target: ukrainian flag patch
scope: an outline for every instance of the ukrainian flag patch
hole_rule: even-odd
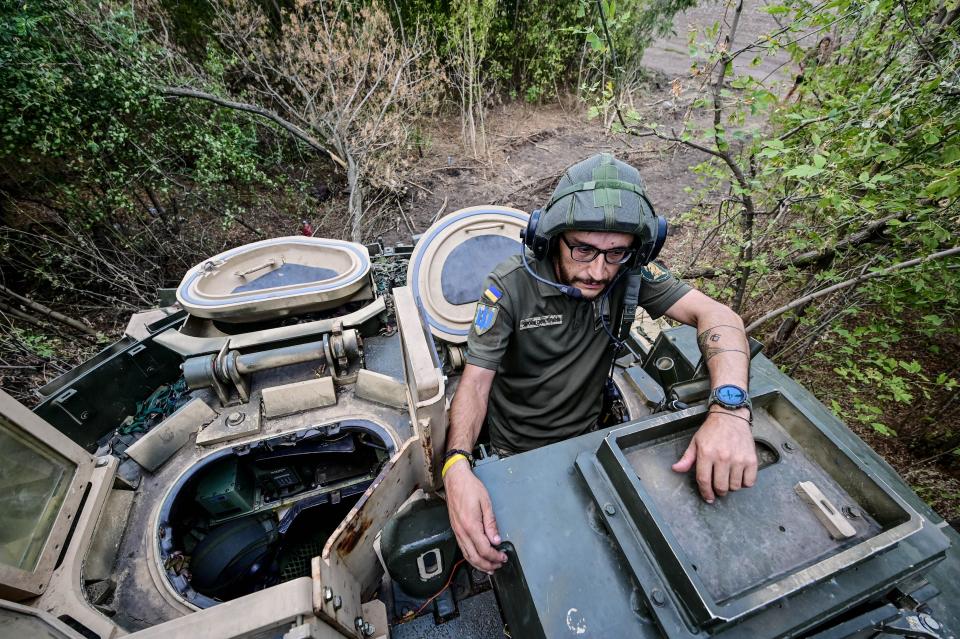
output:
[[[491,303],[496,304],[503,295],[503,293],[496,287],[492,285],[486,289],[483,294],[483,297]]]

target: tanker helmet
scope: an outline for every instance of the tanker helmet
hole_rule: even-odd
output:
[[[635,235],[638,250],[631,266],[642,265],[654,259],[662,246],[666,236],[666,220],[654,212],[637,169],[602,152],[574,165],[565,170],[545,208],[532,212],[527,228],[522,234],[524,242],[539,260],[546,256],[554,239],[567,230],[619,232]]]

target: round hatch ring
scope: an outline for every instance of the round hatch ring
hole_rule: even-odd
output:
[[[486,205],[461,209],[439,220],[426,231],[413,252],[408,266],[407,281],[434,337],[457,344],[465,343],[485,278],[499,262],[521,251],[520,233],[527,225],[528,213],[509,207]]]

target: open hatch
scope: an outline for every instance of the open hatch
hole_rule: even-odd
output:
[[[0,479],[0,597],[17,601],[43,593],[57,564],[61,559],[84,498],[95,464],[94,458],[67,437],[4,392],[0,392]]]
[[[356,419],[337,422],[213,452],[183,473],[171,488],[161,507],[157,538],[158,558],[166,581],[182,600],[200,609],[309,574],[311,557],[320,555],[326,541],[374,479],[395,448],[385,429],[370,421]]]
[[[238,247],[216,255],[190,269],[177,289],[177,301],[193,316],[220,320],[226,322],[249,322],[340,306],[353,296],[362,295],[370,296],[369,283],[370,260],[367,248],[360,244],[330,239],[299,236],[268,239]]]

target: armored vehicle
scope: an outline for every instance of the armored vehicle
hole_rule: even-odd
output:
[[[271,239],[221,253],[192,268],[162,307],[133,316],[121,341],[42,389],[43,401],[32,412],[0,393],[0,636],[69,638],[158,637],[408,638],[711,637],[954,637],[960,628],[960,539],[885,463],[809,393],[757,353],[750,373],[760,468],[756,486],[706,505],[691,476],[669,470],[704,417],[708,392],[692,330],[633,325],[626,354],[614,366],[617,423],[593,433],[502,460],[479,445],[475,471],[491,494],[508,562],[490,578],[463,562],[449,525],[438,476],[447,431],[447,409],[463,366],[466,336],[485,275],[503,258],[520,251],[525,212],[486,205],[444,216],[412,245],[359,244],[305,237]]]

